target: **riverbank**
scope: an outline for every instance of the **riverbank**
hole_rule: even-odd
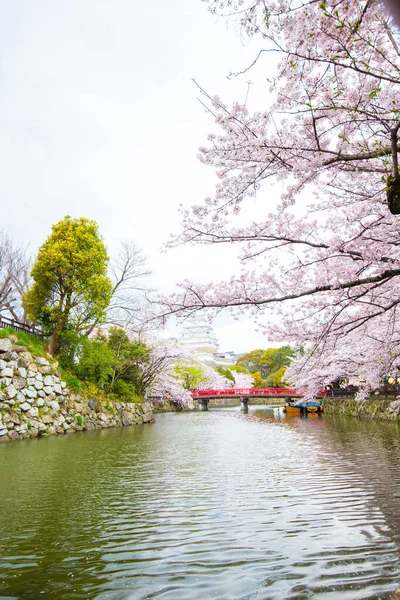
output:
[[[372,397],[360,402],[352,398],[324,398],[324,410],[326,414],[336,414],[361,418],[396,421],[400,420],[400,398],[392,399],[376,398]]]
[[[154,420],[151,404],[147,402],[137,403],[94,398],[86,398],[83,394],[74,392],[68,388],[67,384],[61,377],[57,362],[48,357],[35,357],[23,346],[17,344],[14,336],[0,339],[0,442],[16,441],[22,439],[64,434],[76,432],[146,423]]]

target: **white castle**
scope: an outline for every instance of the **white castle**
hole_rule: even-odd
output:
[[[183,326],[183,334],[179,341],[191,350],[194,351],[201,361],[213,365],[221,365],[226,366],[235,364],[238,355],[232,352],[222,353],[218,353],[218,340],[211,325],[205,316],[200,313],[196,313],[188,318]]]

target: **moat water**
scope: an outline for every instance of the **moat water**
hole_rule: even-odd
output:
[[[400,583],[400,425],[334,417],[286,418],[280,409],[250,407],[248,415],[235,408],[193,413],[159,415],[155,424],[25,441],[0,445],[0,598],[14,599],[84,599],[140,600],[150,598],[165,600],[219,600],[320,599],[345,600],[388,599]]]

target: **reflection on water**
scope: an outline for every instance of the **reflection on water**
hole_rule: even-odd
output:
[[[400,583],[400,427],[393,423],[374,423],[329,416],[286,417],[280,408],[251,407],[246,415],[238,409],[219,409],[204,413],[159,415],[154,425],[27,441],[0,446],[0,598],[92,599],[137,600],[148,598],[168,600],[215,599],[228,600],[307,599],[387,599]]]

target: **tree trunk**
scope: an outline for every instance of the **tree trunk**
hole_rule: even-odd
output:
[[[63,322],[59,321],[56,326],[55,330],[50,338],[48,348],[48,352],[53,356],[54,356],[58,348],[58,347],[60,336],[63,330]]]

